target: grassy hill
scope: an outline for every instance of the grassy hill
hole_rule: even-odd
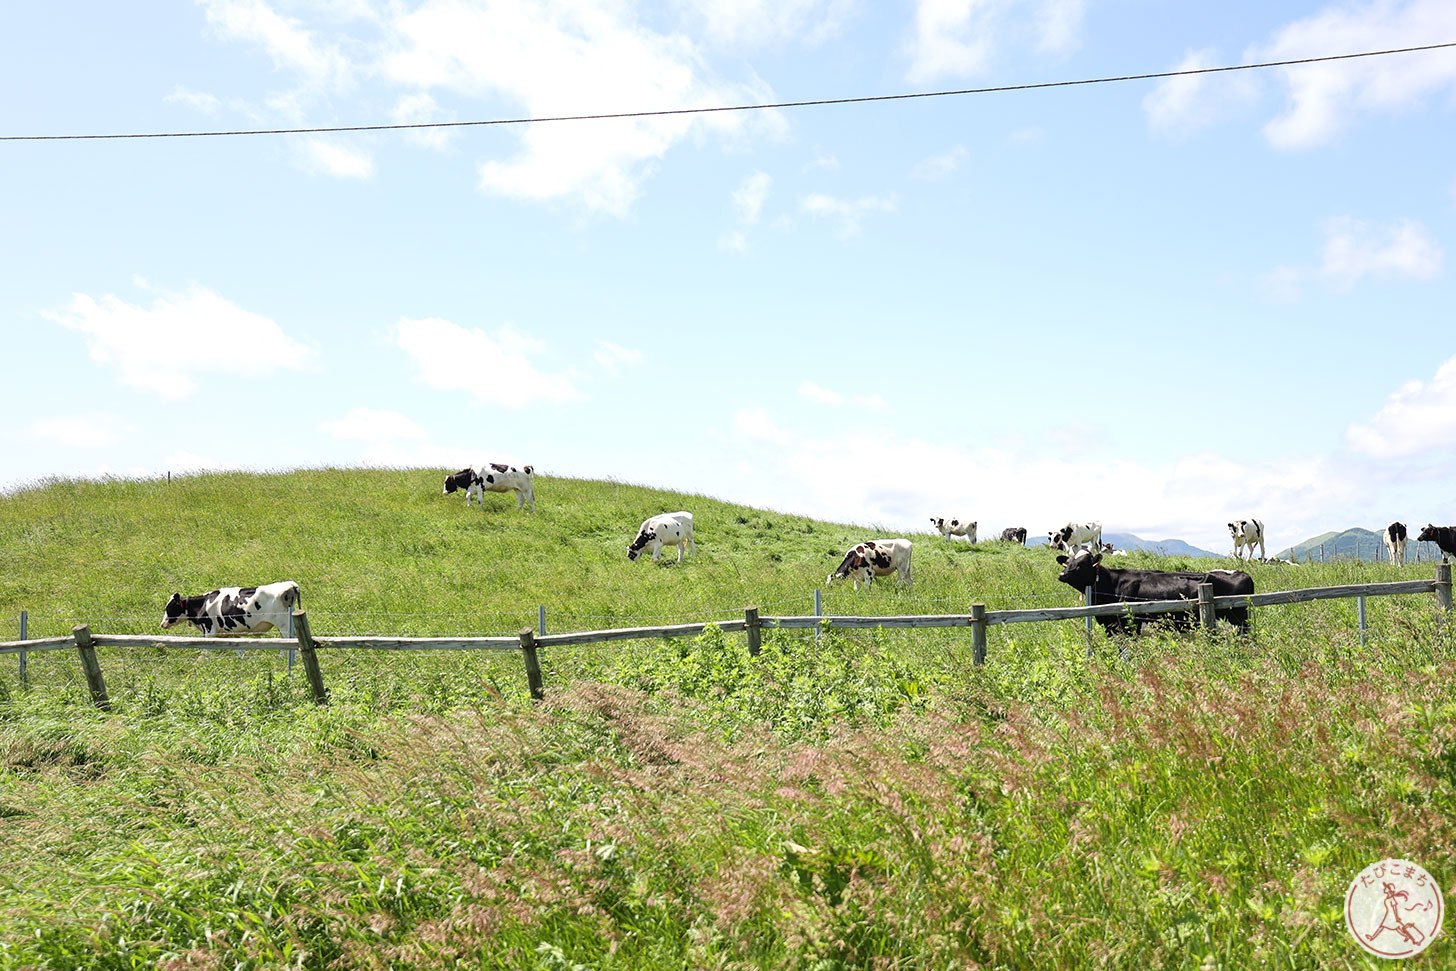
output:
[[[1329,531],[1301,542],[1276,554],[1276,558],[1292,558],[1302,563],[1341,560],[1358,560],[1367,562],[1382,563],[1388,561],[1388,553],[1383,542],[1383,530],[1368,530],[1357,526],[1341,531]],[[1435,543],[1418,543],[1414,538],[1419,531],[1418,527],[1410,531],[1406,554],[1408,563],[1432,563],[1441,559],[1442,554]]]
[[[91,708],[72,650],[31,655],[27,685],[8,656],[0,664],[0,968],[870,967],[1365,967],[1340,917],[1347,882],[1373,859],[1404,855],[1448,882],[1456,867],[1456,625],[1438,623],[1430,597],[1371,600],[1369,638],[1360,642],[1350,601],[1259,611],[1253,637],[1154,634],[1120,645],[1071,623],[993,627],[987,666],[973,668],[966,631],[767,633],[761,657],[748,657],[741,637],[720,635],[542,651],[548,699],[530,704],[518,655],[320,651],[332,704],[320,709],[275,653],[101,650],[114,711]],[[738,614],[750,602],[770,613],[803,613],[850,541],[885,532],[618,483],[542,478],[535,515],[493,495],[483,512],[439,491],[443,472],[334,470],[271,475],[209,475],[165,481],[53,482],[0,497],[0,619],[29,611],[32,633],[156,631],[165,597],[233,583],[297,579],[316,633],[508,633],[533,622],[542,603],[553,631]],[[830,590],[828,613],[923,613],[1076,603],[1045,550],[916,536],[914,589]],[[643,517],[684,507],[696,513],[699,554],[683,563],[628,563],[624,548]],[[1427,576],[1425,566],[1248,564],[1260,590]],[[1210,561],[1134,554],[1131,565],[1198,570]],[[1443,938],[1429,960],[1451,961]]]

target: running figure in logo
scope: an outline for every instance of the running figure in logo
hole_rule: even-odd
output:
[[[1420,947],[1426,937],[1415,923],[1402,918],[1400,910],[1409,900],[1409,894],[1403,890],[1398,890],[1391,882],[1383,882],[1384,904],[1376,913],[1378,921],[1372,931],[1365,936],[1367,941],[1374,942],[1376,938],[1388,930],[1394,931],[1409,944],[1414,947]],[[1419,905],[1414,909],[1424,911],[1429,906]]]

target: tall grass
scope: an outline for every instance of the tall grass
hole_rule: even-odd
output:
[[[1367,967],[1339,912],[1347,882],[1368,863],[1388,855],[1417,859],[1449,888],[1456,877],[1456,699],[1452,634],[1426,597],[1370,601],[1371,635],[1361,644],[1351,602],[1260,610],[1253,637],[1154,634],[1120,645],[1095,632],[1091,660],[1079,623],[993,628],[987,666],[974,669],[965,631],[769,633],[757,658],[733,635],[543,651],[548,701],[531,705],[517,656],[321,652],[333,703],[320,709],[276,654],[101,651],[115,711],[94,711],[71,652],[31,656],[28,688],[5,658],[0,669],[0,968],[553,967]],[[0,618],[30,611],[32,633],[154,631],[168,593],[293,577],[319,633],[514,632],[545,602],[553,630],[742,611],[801,614],[848,542],[883,530],[826,523],[614,483],[543,479],[535,516],[496,496],[483,513],[439,494],[441,473],[329,470],[275,476],[225,475],[156,482],[57,483],[0,497]],[[916,537],[914,590],[830,591],[828,612],[918,612],[1075,603],[1044,551]],[[624,545],[642,517],[678,507],[695,511],[700,555],[681,564],[627,564]],[[1412,577],[1420,567],[1250,565],[1260,590]],[[1194,562],[1134,556],[1136,562],[1178,570]],[[1443,939],[1422,960],[1451,962]]]

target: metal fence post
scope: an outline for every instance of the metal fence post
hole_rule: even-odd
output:
[[[26,650],[18,653],[19,663],[19,681],[24,686],[28,686],[28,658]],[[28,611],[21,610],[19,617],[19,640],[23,641],[28,640]]]
[[[1359,633],[1359,640],[1362,647],[1366,644],[1367,627],[1366,599],[1363,595],[1357,597],[1357,610]]]
[[[1088,660],[1092,659],[1094,654],[1093,645],[1093,634],[1094,620],[1090,615],[1084,619],[1085,627],[1086,649],[1086,655]],[[1088,586],[1085,591],[1084,596],[1084,602],[1086,606],[1093,606],[1093,586]]]
[[[547,632],[546,609],[545,605],[538,605],[538,628],[537,632],[538,636],[544,637]]]
[[[823,617],[822,606],[822,592],[819,588],[815,588],[814,593],[813,615],[816,619],[816,623],[814,631],[814,637],[816,645],[818,645],[821,637],[822,629],[822,625],[819,621]]]

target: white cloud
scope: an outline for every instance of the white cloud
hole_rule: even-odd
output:
[[[531,361],[546,352],[544,343],[505,326],[493,335],[478,329],[469,329],[443,319],[402,319],[394,330],[395,342],[414,362],[422,381],[435,389],[464,391],[481,402],[516,410],[538,401],[567,403],[585,400],[586,396],[575,387],[567,373],[546,373]]]
[[[1386,278],[1399,277],[1423,280],[1435,278],[1442,269],[1443,251],[1422,226],[1410,220],[1404,220],[1382,230],[1348,216],[1328,221],[1325,227],[1326,238],[1322,256],[1321,272],[1326,278],[1344,286],[1350,286],[1367,276]]]
[[[898,207],[898,199],[894,196],[865,196],[851,201],[820,193],[813,193],[801,199],[801,210],[814,217],[837,220],[840,225],[840,235],[846,237],[855,235],[860,231],[864,217],[871,212],[894,212]]]
[[[215,115],[221,106],[220,99],[210,94],[191,90],[179,85],[172,93],[164,98],[164,102],[182,104],[206,115]]]
[[[395,51],[384,59],[381,69],[387,78],[419,90],[440,89],[471,98],[508,99],[530,117],[714,106],[766,100],[770,92],[761,81],[733,85],[713,78],[696,43],[681,34],[661,34],[645,27],[626,5],[507,0],[478,8],[447,0],[429,0],[394,20]],[[581,124],[538,123],[516,129],[522,149],[514,159],[490,159],[480,166],[480,188],[486,192],[524,200],[576,199],[593,211],[624,216],[659,160],[682,139],[707,132],[734,133],[748,125],[776,124],[757,112],[623,119]]]
[[[31,437],[49,443],[80,449],[101,448],[115,444],[123,435],[122,427],[113,418],[102,416],[57,416],[32,422],[27,431]]]
[[[946,178],[960,168],[969,155],[964,146],[958,145],[948,151],[923,159],[912,168],[911,176],[917,179],[931,181]]]
[[[1456,445],[1456,357],[1443,362],[1429,382],[1410,381],[1390,395],[1383,407],[1367,423],[1350,425],[1345,438],[1354,450],[1378,459],[1410,457]]]
[[[1176,137],[1186,136],[1219,123],[1256,97],[1257,89],[1253,79],[1247,75],[1222,73],[1217,75],[1200,74],[1162,79],[1143,100],[1142,104],[1150,129],[1162,135]],[[1218,66],[1222,61],[1211,48],[1189,52],[1174,70],[1191,71]]]
[[[267,52],[277,67],[303,75],[309,82],[334,87],[347,83],[351,74],[351,66],[347,58],[337,47],[322,43],[298,20],[280,14],[262,0],[199,0],[209,23],[223,38],[257,44]]]
[[[455,113],[442,109],[431,95],[423,93],[413,93],[399,98],[390,116],[394,124],[425,124],[456,121]],[[453,129],[443,128],[426,128],[406,131],[406,137],[417,144],[437,150],[445,149],[452,140]]]
[[[614,373],[624,367],[637,367],[643,362],[643,355],[640,350],[628,348],[618,344],[604,340],[598,340],[594,358],[602,367]]]
[[[701,34],[716,44],[727,46],[759,46],[786,40],[795,40],[812,45],[820,43],[838,33],[854,5],[853,0],[697,0],[679,4]]]
[[[757,223],[768,194],[772,181],[769,175],[761,171],[755,171],[733,192],[733,203],[741,224],[752,225]]]
[[[914,83],[926,83],[949,77],[971,76],[985,71],[994,52],[1029,42],[1038,52],[1063,54],[1078,46],[1086,0],[918,0],[909,48],[911,64],[906,76]]]
[[[412,420],[397,412],[376,410],[365,407],[356,407],[341,417],[320,422],[318,427],[324,433],[334,438],[343,440],[373,442],[382,440],[394,442],[426,439],[427,434],[423,428]]]
[[[301,343],[287,336],[274,320],[244,310],[208,289],[195,285],[180,293],[156,290],[149,308],[128,303],[111,294],[97,298],[77,293],[64,308],[43,312],[44,317],[85,336],[91,360],[117,372],[122,383],[174,400],[181,399],[195,392],[202,374],[219,374],[230,380],[263,376],[282,369],[299,369],[307,364],[313,353]],[[142,280],[137,285],[150,290]]]
[[[735,435],[750,442],[771,444],[783,446],[789,444],[791,437],[766,411],[760,408],[740,410],[733,415],[733,430]]]
[[[805,381],[800,384],[798,391],[800,397],[815,403],[835,407],[849,402],[868,410],[885,410],[888,406],[886,401],[880,394],[859,394],[848,397],[835,391],[828,389],[809,381]]]
[[[373,159],[369,154],[325,138],[311,138],[304,143],[305,163],[310,170],[338,178],[369,179],[374,175]]]
[[[1288,87],[1288,109],[1265,126],[1265,135],[1276,147],[1292,149],[1307,148],[1330,141],[1362,113],[1405,110],[1428,98],[1456,94],[1456,59],[1443,50],[1283,68],[1278,71]],[[1281,29],[1269,43],[1249,51],[1250,61],[1282,60],[1330,54],[1414,46],[1456,37],[1456,5],[1447,0],[1379,0],[1375,2],[1334,5]]]

